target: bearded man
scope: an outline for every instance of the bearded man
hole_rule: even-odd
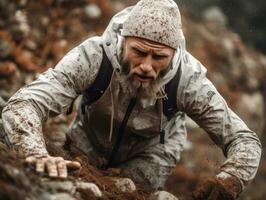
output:
[[[106,30],[101,37],[93,37],[88,39],[68,53],[55,67],[40,75],[36,81],[18,91],[9,101],[2,114],[7,141],[14,148],[25,156],[27,161],[36,163],[36,170],[42,173],[46,167],[50,177],[66,177],[68,166],[80,167],[79,163],[61,158],[50,156],[46,148],[42,132],[42,123],[50,117],[65,113],[71,106],[78,96],[82,94],[82,100],[78,102],[78,113],[68,133],[72,146],[87,154],[91,164],[101,168],[101,163],[98,158],[104,158],[109,161],[109,167],[120,167],[125,173],[136,181],[144,183],[155,189],[162,188],[171,171],[177,164],[186,139],[185,113],[200,125],[223,151],[226,159],[218,174],[203,184],[194,194],[194,199],[236,199],[244,187],[254,178],[259,164],[261,152],[261,144],[255,133],[251,131],[237,115],[229,109],[225,101],[206,77],[206,69],[199,61],[186,51],[184,38],[181,26],[181,19],[178,7],[173,0],[141,0],[135,6],[127,8],[114,16]],[[174,101],[174,107],[170,106]]]

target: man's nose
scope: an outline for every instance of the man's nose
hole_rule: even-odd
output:
[[[152,71],[152,57],[151,56],[147,56],[143,61],[141,65],[140,66],[141,70],[146,73],[147,73],[151,71]]]

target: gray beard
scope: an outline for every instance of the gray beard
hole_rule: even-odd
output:
[[[122,72],[120,76],[120,81],[123,92],[124,93],[130,96],[130,97],[137,96],[141,98],[153,98],[155,99],[164,97],[163,82],[162,84],[161,76],[159,76],[154,80],[153,80],[148,84],[142,83],[138,81],[132,80],[133,75],[130,71],[130,69],[128,63],[124,62],[122,66]]]
[[[160,81],[156,79],[156,80],[153,81],[148,85],[143,84],[139,82],[135,81],[132,80],[130,75],[121,74],[120,78],[121,82],[120,82],[124,93],[125,93],[131,97],[136,96],[140,97],[141,98],[158,98],[160,92],[162,87],[161,86]]]

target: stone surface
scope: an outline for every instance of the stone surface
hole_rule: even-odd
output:
[[[127,178],[116,178],[114,179],[115,183],[115,186],[120,190],[123,192],[131,193],[135,191],[136,191],[136,187],[134,183],[131,179]]]
[[[85,182],[76,182],[76,184],[75,185],[77,190],[80,189],[84,190],[88,190],[92,192],[93,193],[95,197],[100,198],[98,197],[102,197],[102,193],[98,187],[98,186],[93,183]]]
[[[69,181],[52,181],[49,179],[43,179],[42,181],[43,186],[52,191],[61,191],[71,193],[73,193],[75,189],[73,182]]]
[[[91,4],[87,5],[84,9],[85,14],[90,18],[92,19],[96,19],[100,17],[102,14],[102,13],[99,7],[95,4]]]
[[[0,95],[0,115],[1,113],[3,108],[6,104],[6,103],[2,97]],[[1,114],[0,117],[1,119]]]
[[[122,10],[126,7],[124,3],[125,2],[120,1],[117,1],[113,2],[113,9],[115,13],[116,13]]]
[[[227,18],[220,8],[215,6],[213,6],[207,9],[203,12],[203,17],[206,21],[214,23],[217,25],[224,26],[227,24]]]
[[[15,63],[7,61],[5,62],[0,62],[0,77],[6,77],[12,75],[17,71],[17,67]]]
[[[70,195],[67,193],[63,193],[51,194],[47,193],[39,197],[40,200],[75,200],[75,198],[74,198]]]
[[[12,21],[12,23],[10,25],[10,30],[14,39],[17,41],[20,41],[29,35],[31,30],[30,25],[29,26],[27,16],[26,12],[25,12],[21,10],[17,10],[14,14]]]
[[[258,92],[257,92],[253,94],[245,94],[241,95],[241,96],[237,102],[235,111],[239,114],[239,115],[247,124],[250,129],[254,131],[262,138],[262,134],[265,123],[265,119],[264,108],[264,103],[263,96]]]
[[[158,191],[154,193],[149,197],[149,200],[177,200],[179,199],[170,193],[165,191]]]
[[[12,49],[11,48],[10,44],[6,41],[0,38],[0,58],[2,59],[8,57],[10,54]]]

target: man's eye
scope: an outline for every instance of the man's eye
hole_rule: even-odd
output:
[[[135,50],[135,53],[139,56],[143,57],[146,56],[146,53],[138,50]]]
[[[154,55],[152,56],[154,60],[161,60],[167,57],[168,56],[160,55]]]

